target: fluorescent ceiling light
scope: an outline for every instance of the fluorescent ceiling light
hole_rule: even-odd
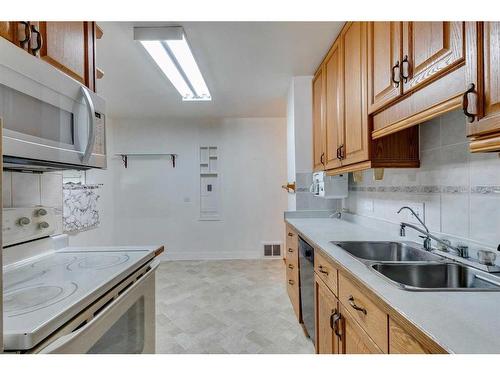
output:
[[[138,39],[160,68],[181,95],[183,101],[211,101],[211,95],[183,32],[177,33],[179,27],[171,27],[170,34],[168,28],[136,28],[134,31],[135,35],[135,39]],[[159,39],[155,40],[155,32]]]

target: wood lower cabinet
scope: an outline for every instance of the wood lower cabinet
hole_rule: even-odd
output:
[[[500,151],[500,22],[480,22],[478,27],[479,51],[480,57],[477,69],[477,76],[470,77],[470,81],[476,83],[476,88],[469,99],[474,101],[474,93],[476,97],[477,104],[475,109],[470,110],[472,112],[476,111],[477,115],[473,119],[467,126],[467,135],[472,138],[470,149],[473,152],[479,152]]]
[[[285,238],[286,248],[285,256],[286,278],[287,291],[295,313],[299,322],[302,322],[300,299],[300,284],[298,256],[298,234],[287,224],[285,233],[286,239]]]
[[[388,353],[388,339],[387,335],[388,327],[388,315],[378,307],[376,303],[371,299],[367,295],[342,273],[339,273],[339,300],[344,307],[344,310],[349,312],[350,317],[354,319],[361,328],[369,335],[371,339],[382,352]]]
[[[316,273],[315,278],[315,346],[317,354],[338,354],[340,350],[339,346],[340,313],[338,300],[334,294],[321,279]]]
[[[341,322],[342,330],[340,344],[340,353],[345,354],[383,354],[383,352],[375,343],[368,334],[362,328],[342,304],[340,304]]]
[[[427,354],[432,353],[421,344],[412,336],[408,333],[399,325],[391,319],[389,319],[389,354]]]

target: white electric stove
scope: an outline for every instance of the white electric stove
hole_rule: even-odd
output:
[[[158,262],[153,259],[162,251],[163,247],[93,247],[85,248],[67,247],[67,235],[61,235],[50,239],[43,239],[19,245],[19,253],[31,247],[39,247],[42,242],[44,250],[41,254],[17,260],[3,267],[4,350],[8,351],[54,353],[154,353],[154,272]],[[12,253],[16,248],[5,249]]]

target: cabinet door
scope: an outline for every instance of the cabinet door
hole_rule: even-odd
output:
[[[478,66],[478,84],[479,106],[479,113],[478,120],[473,123],[468,125],[468,135],[473,136],[486,134],[500,132],[500,22],[485,22],[480,24],[480,30],[479,34],[480,42],[479,52],[482,56],[483,64]]]
[[[7,21],[0,21],[0,36],[12,42],[17,44],[16,33],[17,35],[17,22]]]
[[[403,22],[403,59],[401,63],[401,73],[403,77],[403,89],[405,93],[411,91],[416,90],[449,73],[465,61],[465,22]]]
[[[343,142],[343,133],[344,129],[343,116],[343,100],[342,57],[341,45],[340,40],[336,40],[325,61],[325,97],[326,95],[325,104],[326,108],[325,113],[325,133],[326,131],[325,147],[326,169],[330,169],[340,167],[341,163],[337,151]]]
[[[325,166],[325,154],[324,149],[325,133],[324,110],[324,78],[323,67],[320,67],[313,80],[313,167],[314,171],[324,170]]]
[[[342,330],[340,349],[341,353],[346,354],[383,354],[382,350],[379,348],[369,336],[354,319],[346,309],[339,303],[340,306]]]
[[[368,101],[368,112],[371,113],[386,105],[402,94],[402,86],[400,79],[401,48],[402,38],[401,32],[402,26],[402,22],[368,22]]]
[[[28,49],[29,40],[31,35],[30,28],[30,24],[26,21],[0,21],[0,36],[6,39],[20,47],[24,49]]]
[[[341,35],[342,41],[344,81],[344,143],[341,147],[342,165],[347,165],[368,160],[369,154],[368,135],[367,90],[367,66],[366,23],[362,22],[352,22],[345,27]]]
[[[389,319],[389,354],[426,354],[430,353],[430,352],[401,327],[391,319]]]
[[[59,69],[73,78],[93,89],[95,79],[94,56],[94,22],[39,22],[39,27],[43,42],[40,52],[41,58]]]
[[[316,354],[339,354],[339,343],[338,338],[334,331],[333,325],[333,321],[335,314],[339,315],[338,304],[338,300],[321,279],[315,274],[315,311],[316,327],[315,338]]]

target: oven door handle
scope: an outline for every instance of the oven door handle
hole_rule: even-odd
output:
[[[95,107],[91,96],[89,92],[85,87],[81,86],[82,95],[86,104],[89,117],[89,127],[87,143],[86,148],[82,157],[82,163],[87,164],[92,154],[94,148],[95,138]]]
[[[109,317],[109,315],[114,314],[113,309],[144,283],[156,270],[159,264],[159,260],[154,260],[150,266],[151,268],[138,280],[128,289],[120,295],[111,303],[89,321],[81,327],[72,332],[57,339],[42,349],[39,353],[42,354],[81,354],[79,353],[73,353],[66,350],[65,346],[71,343],[78,336],[84,334],[93,328],[95,325]]]

